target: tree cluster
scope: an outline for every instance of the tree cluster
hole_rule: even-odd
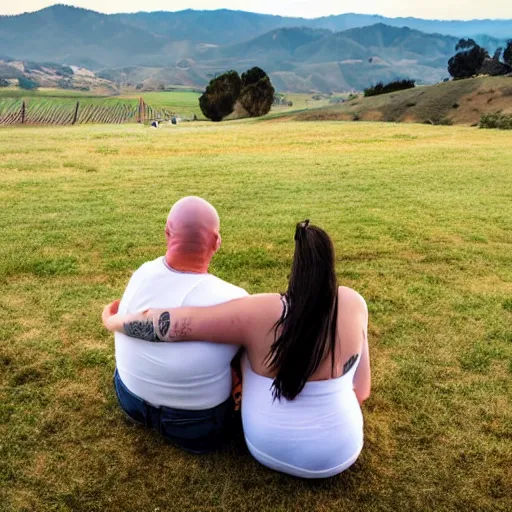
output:
[[[367,97],[379,95],[398,91],[413,88],[415,87],[415,80],[407,80],[398,80],[391,82],[387,84],[383,84],[383,82],[380,82],[375,85],[364,90],[364,96]]]
[[[448,61],[448,70],[451,76],[455,79],[463,79],[472,77],[481,74],[487,74],[495,76],[504,75],[512,72],[512,40],[509,40],[504,51],[503,48],[497,48],[492,58],[486,49],[480,46],[472,39],[461,39],[456,46],[456,54]],[[503,62],[501,59],[503,54]]]
[[[512,39],[507,41],[507,45],[503,53],[503,59],[505,63],[512,67]]]
[[[250,117],[259,117],[269,112],[274,101],[275,91],[267,74],[260,67],[253,67],[240,76],[236,71],[229,71],[212,79],[203,94],[199,99],[199,105],[204,116],[216,122],[220,121],[234,111],[237,101]]]

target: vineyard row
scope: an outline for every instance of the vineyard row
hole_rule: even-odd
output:
[[[137,104],[126,101],[78,101],[43,99],[45,100],[27,101],[12,98],[0,99],[0,125],[14,125],[18,124],[37,125],[63,125],[108,123],[109,124],[119,124],[133,122],[147,122],[153,120],[168,120],[174,114],[164,109],[154,108],[146,104],[142,100]]]

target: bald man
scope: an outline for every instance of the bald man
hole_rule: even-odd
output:
[[[200,341],[181,344],[153,343],[115,333],[116,370],[114,381],[119,403],[124,412],[134,421],[156,430],[170,442],[192,453],[203,453],[217,449],[225,439],[232,413],[230,362],[237,353],[237,347]],[[167,248],[166,255],[144,264],[132,275],[119,307],[119,313],[129,313],[154,308],[185,306],[207,306],[217,304],[247,295],[246,291],[208,273],[210,261],[221,245],[219,216],[212,205],[199,197],[185,197],[174,204],[169,214],[165,229]]]

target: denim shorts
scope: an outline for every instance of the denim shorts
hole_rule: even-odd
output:
[[[116,368],[114,375],[114,384],[118,400],[122,409],[131,420],[150,429],[154,429],[163,436],[166,441],[189,452],[198,454],[211,452],[220,448],[227,439],[230,432],[233,414],[233,401],[231,397],[216,407],[204,410],[183,410],[166,407],[155,407],[129,391],[122,381]]]

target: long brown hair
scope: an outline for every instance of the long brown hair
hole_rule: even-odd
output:
[[[286,296],[289,311],[274,325],[275,337],[266,361],[269,366],[276,374],[272,387],[274,398],[285,398],[292,401],[300,392],[307,381],[329,354],[332,358],[332,367],[334,371],[334,358],[336,343],[336,325],[338,305],[338,287],[335,269],[335,258],[333,244],[327,233],[319,227],[311,225],[308,220],[297,224],[295,235],[295,251]]]

